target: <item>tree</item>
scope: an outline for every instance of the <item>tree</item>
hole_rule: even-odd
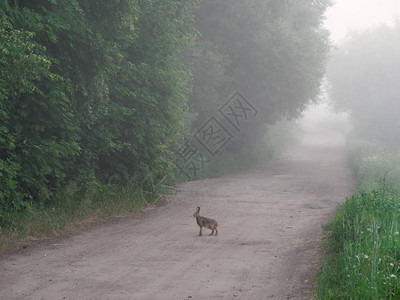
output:
[[[21,11],[3,2],[1,6],[2,13],[0,27],[0,116],[1,120],[0,131],[0,183],[0,205],[13,209],[19,209],[25,205],[26,201],[42,192],[45,186],[51,184],[52,179],[61,178],[65,176],[63,164],[78,150],[72,132],[73,128],[69,106],[69,101],[66,96],[62,78],[50,71],[51,59],[47,55],[44,47],[36,41],[35,32],[23,28],[19,29],[15,25],[20,19],[30,23],[32,27],[38,26],[41,17],[28,10]]]
[[[125,184],[131,180],[149,189],[170,171],[171,165],[168,159],[168,149],[177,137],[186,110],[186,103],[190,93],[190,76],[188,68],[182,64],[179,55],[180,51],[193,34],[193,16],[192,11],[197,1],[156,1],[115,0],[98,2],[86,0],[21,0],[1,2],[0,89],[0,137],[1,141],[0,150],[0,209],[15,209],[29,202],[35,203],[52,200],[53,194],[63,186],[74,183],[83,188],[92,182]]]
[[[398,117],[400,113],[399,99],[400,95],[399,81],[400,49],[400,22],[393,28],[384,26],[353,34],[335,53],[329,65],[329,77],[331,98],[339,110],[349,111],[353,119],[356,133],[361,136],[370,140],[375,140],[394,145],[400,145],[400,123]]]
[[[236,90],[242,93],[259,111],[258,121],[242,135],[243,140],[236,140],[236,147],[251,147],[260,135],[265,123],[272,124],[283,116],[290,117],[297,117],[308,103],[318,98],[321,81],[325,72],[325,63],[329,47],[328,34],[322,26],[323,14],[331,1],[304,1],[252,0],[248,1],[230,0],[203,0],[196,14],[196,23],[201,36],[193,52],[195,58],[194,71],[194,93],[191,98],[190,105],[198,114],[198,119],[201,123],[210,115],[211,111],[221,106],[228,96]]]

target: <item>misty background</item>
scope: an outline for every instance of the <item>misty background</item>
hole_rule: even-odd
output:
[[[396,1],[370,1],[366,0],[342,1],[338,0],[326,11],[324,24],[329,30],[333,48],[331,49],[327,75],[326,87],[323,93],[321,105],[311,105],[305,113],[302,122],[303,126],[307,126],[307,124],[320,123],[325,120],[336,121],[344,125],[349,130],[355,120],[349,113],[366,115],[366,106],[371,106],[369,110],[375,110],[374,106],[381,106],[380,110],[387,112],[387,117],[376,115],[377,120],[383,121],[388,117],[399,113],[399,108],[394,91],[392,102],[388,103],[383,99],[375,101],[365,99],[364,93],[371,93],[372,89],[376,90],[395,89],[399,74],[399,63],[396,59],[396,47],[398,36],[396,32],[400,15],[400,3]],[[393,127],[380,129],[381,136],[396,134],[398,128],[398,122],[393,118],[386,123],[393,123]],[[368,69],[373,74],[372,78],[362,78],[361,74],[356,78],[349,75],[358,66],[360,74]],[[336,86],[340,84],[337,80],[343,76],[342,83],[347,81],[348,86]],[[357,47],[358,43],[358,54],[354,48],[354,53],[348,53],[350,47]],[[370,119],[371,131],[378,126]],[[356,101],[353,97],[360,99],[358,103],[349,104]],[[363,86],[353,87],[358,82]],[[346,52],[348,61],[343,60]],[[379,64],[381,71],[377,70]],[[394,85],[391,89],[390,85]]]

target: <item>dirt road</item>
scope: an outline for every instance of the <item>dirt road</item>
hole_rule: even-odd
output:
[[[259,166],[251,170],[219,178],[196,181],[181,185],[178,193],[157,207],[113,223],[94,228],[77,235],[48,243],[43,243],[13,255],[0,257],[0,299],[210,299],[310,299],[315,291],[315,278],[320,266],[323,232],[322,225],[328,221],[334,210],[352,191],[351,177],[345,166],[343,151],[343,139],[338,135],[322,133],[305,136],[301,144],[286,153],[282,159]],[[192,215],[197,206],[201,206],[201,214],[217,219],[219,226],[219,235],[211,238],[207,229],[203,230],[206,236],[198,237],[198,227]]]

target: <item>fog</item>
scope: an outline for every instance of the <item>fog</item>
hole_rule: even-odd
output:
[[[398,145],[400,141],[400,137],[396,132],[400,131],[400,124],[397,120],[400,110],[399,106],[400,90],[397,86],[400,70],[400,46],[398,42],[400,34],[399,18],[400,14],[400,2],[393,0],[384,1],[358,0],[338,0],[325,13],[325,27],[329,30],[332,47],[328,64],[327,77],[327,88],[325,88],[322,96],[323,100],[318,105],[312,104],[303,114],[299,123],[303,131],[310,132],[325,130],[336,130],[347,135],[372,141],[379,141],[385,144]]]
[[[349,118],[349,114],[345,112],[335,112],[331,104],[327,101],[323,101],[323,102],[309,106],[306,111],[303,112],[302,116],[299,121],[299,125],[304,132],[322,132],[328,130],[338,131],[345,134],[351,130],[351,126]]]
[[[386,0],[382,1],[376,0],[335,0],[333,6],[328,9],[325,14],[326,18],[325,23],[326,28],[330,31],[333,42],[337,44],[341,43],[351,31],[364,30],[381,24],[385,24],[389,26],[393,26],[397,17],[400,15],[400,2],[396,0]]]

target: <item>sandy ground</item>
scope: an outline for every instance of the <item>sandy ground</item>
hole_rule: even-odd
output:
[[[177,193],[153,208],[107,225],[102,225],[70,237],[39,244],[14,254],[0,257],[0,299],[198,299],[309,299],[315,294],[316,277],[321,261],[321,250],[323,243],[323,224],[329,220],[338,204],[351,194],[353,187],[349,171],[345,166],[343,150],[343,138],[339,135],[323,133],[305,136],[302,143],[284,154],[282,159],[261,165],[251,170],[219,178],[196,181],[180,185]],[[197,206],[201,206],[201,215],[216,219],[219,224],[219,235],[210,237],[208,229],[203,230],[204,236],[198,237],[198,227],[192,215]]]

